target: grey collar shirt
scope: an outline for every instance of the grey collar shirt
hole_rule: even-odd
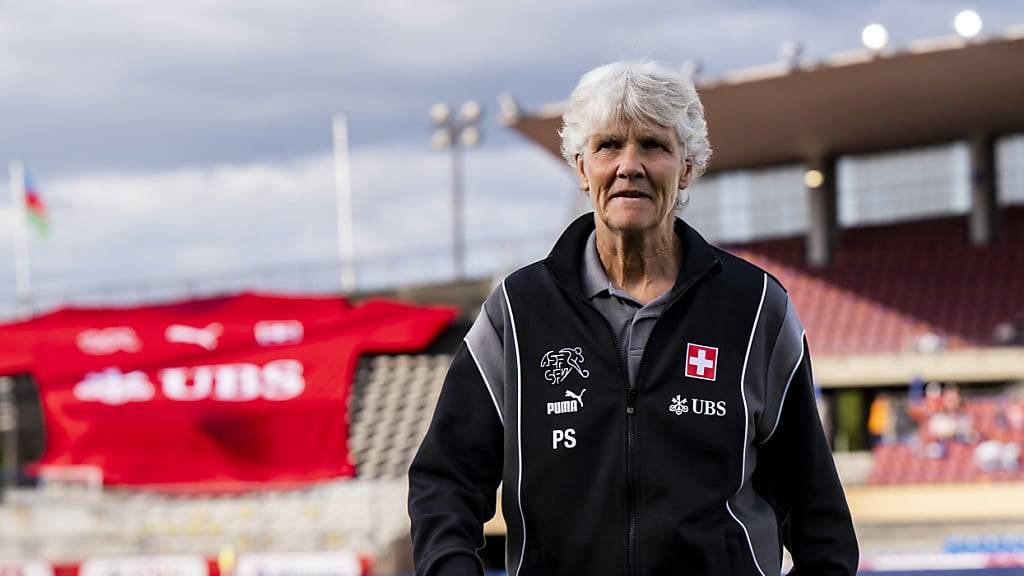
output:
[[[637,375],[644,350],[657,320],[663,312],[679,287],[679,282],[671,289],[663,293],[646,305],[642,305],[625,292],[612,284],[601,262],[596,245],[596,232],[591,232],[584,251],[582,268],[584,295],[601,313],[609,323],[613,330],[621,360],[625,358],[630,388],[635,387]]]

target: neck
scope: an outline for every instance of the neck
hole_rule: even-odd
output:
[[[683,249],[682,243],[675,233],[673,216],[655,230],[632,234],[624,234],[611,230],[597,217],[595,231],[597,248],[601,262],[609,278],[613,284],[645,304],[675,284],[681,266]]]

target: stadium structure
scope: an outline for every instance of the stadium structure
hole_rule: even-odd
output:
[[[859,51],[818,62],[790,62],[698,80],[715,150],[710,173],[693,187],[684,218],[711,240],[769,270],[787,287],[806,326],[826,430],[829,434],[861,542],[863,574],[1020,574],[1024,569],[1024,241],[1024,74],[1024,28],[987,38],[930,40],[899,50]],[[331,298],[297,298],[284,309],[300,321],[260,312],[258,295],[233,296],[142,309],[61,310],[18,325],[0,326],[0,345],[13,350],[0,390],[0,428],[6,432],[7,487],[0,510],[0,574],[257,574],[404,574],[410,572],[405,472],[428,423],[449,360],[494,281],[485,279]],[[202,459],[207,443],[182,456],[161,445],[137,446],[106,461],[91,454],[101,442],[124,446],[117,429],[100,440],[80,433],[104,425],[75,403],[105,398],[107,417],[156,398],[194,393],[209,372],[210,394],[238,401],[255,364],[264,396],[280,393],[283,351],[327,341],[346,351],[348,363],[322,360],[311,351],[305,374],[309,387],[322,373],[330,417],[314,402],[297,407],[304,423],[343,421],[344,462],[300,442],[276,452],[271,473],[252,445],[272,438],[231,443],[233,429],[262,421],[196,420],[201,439],[234,449],[230,466]],[[122,356],[150,337],[191,349],[174,362],[190,362],[191,385],[177,388],[176,373],[157,361],[117,367],[124,378],[91,380],[76,393],[80,373],[50,369],[38,354],[78,346],[83,373],[105,367],[102,350]],[[557,130],[564,104],[553,104],[528,113],[505,106],[505,124],[558,156]],[[499,513],[485,528],[489,544],[482,553],[488,567],[501,571],[504,526]],[[183,466],[214,470],[184,483],[154,481],[154,470],[178,457]],[[240,368],[202,371],[196,356],[214,336],[240,348],[208,362]],[[117,325],[149,318],[132,332],[89,332]],[[28,333],[61,341],[24,348]],[[326,459],[323,467],[309,467],[293,454]],[[163,384],[162,393],[139,385],[145,377]],[[215,322],[211,310],[241,319]],[[326,431],[311,443],[328,444]],[[136,422],[128,431],[152,429]],[[243,344],[263,347],[244,354]]]

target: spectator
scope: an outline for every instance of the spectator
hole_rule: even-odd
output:
[[[1004,407],[1003,411],[1006,424],[1011,431],[1018,432],[1024,430],[1024,403],[1018,401],[1010,403]]]
[[[991,473],[998,472],[1014,473],[1019,469],[1020,449],[1019,443],[1012,439],[1007,432],[998,431],[996,436],[979,443],[975,449],[974,456],[976,466],[983,471]]]
[[[869,410],[869,415],[867,425],[868,430],[872,447],[880,442],[892,442],[895,438],[895,419],[893,413],[892,404],[888,395],[884,394],[878,394],[873,400]]]
[[[1000,467],[1000,462],[1002,450],[1002,445],[998,440],[990,439],[981,442],[975,447],[974,454],[974,462],[976,467],[983,472],[996,472]]]

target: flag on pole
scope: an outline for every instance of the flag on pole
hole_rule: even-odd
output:
[[[44,237],[48,235],[48,217],[46,207],[36,186],[30,174],[26,171],[24,176],[25,188],[25,201],[26,217],[40,235]]]
[[[30,246],[27,229],[29,219],[26,215],[30,213],[26,192],[28,186],[23,164],[17,160],[10,162],[10,187],[11,203],[14,213],[12,232],[12,237],[14,246],[15,288],[19,304],[19,312],[26,317],[31,315],[33,311],[31,285]],[[33,194],[38,201],[38,193],[33,189]],[[42,208],[42,202],[37,202],[38,206]]]

